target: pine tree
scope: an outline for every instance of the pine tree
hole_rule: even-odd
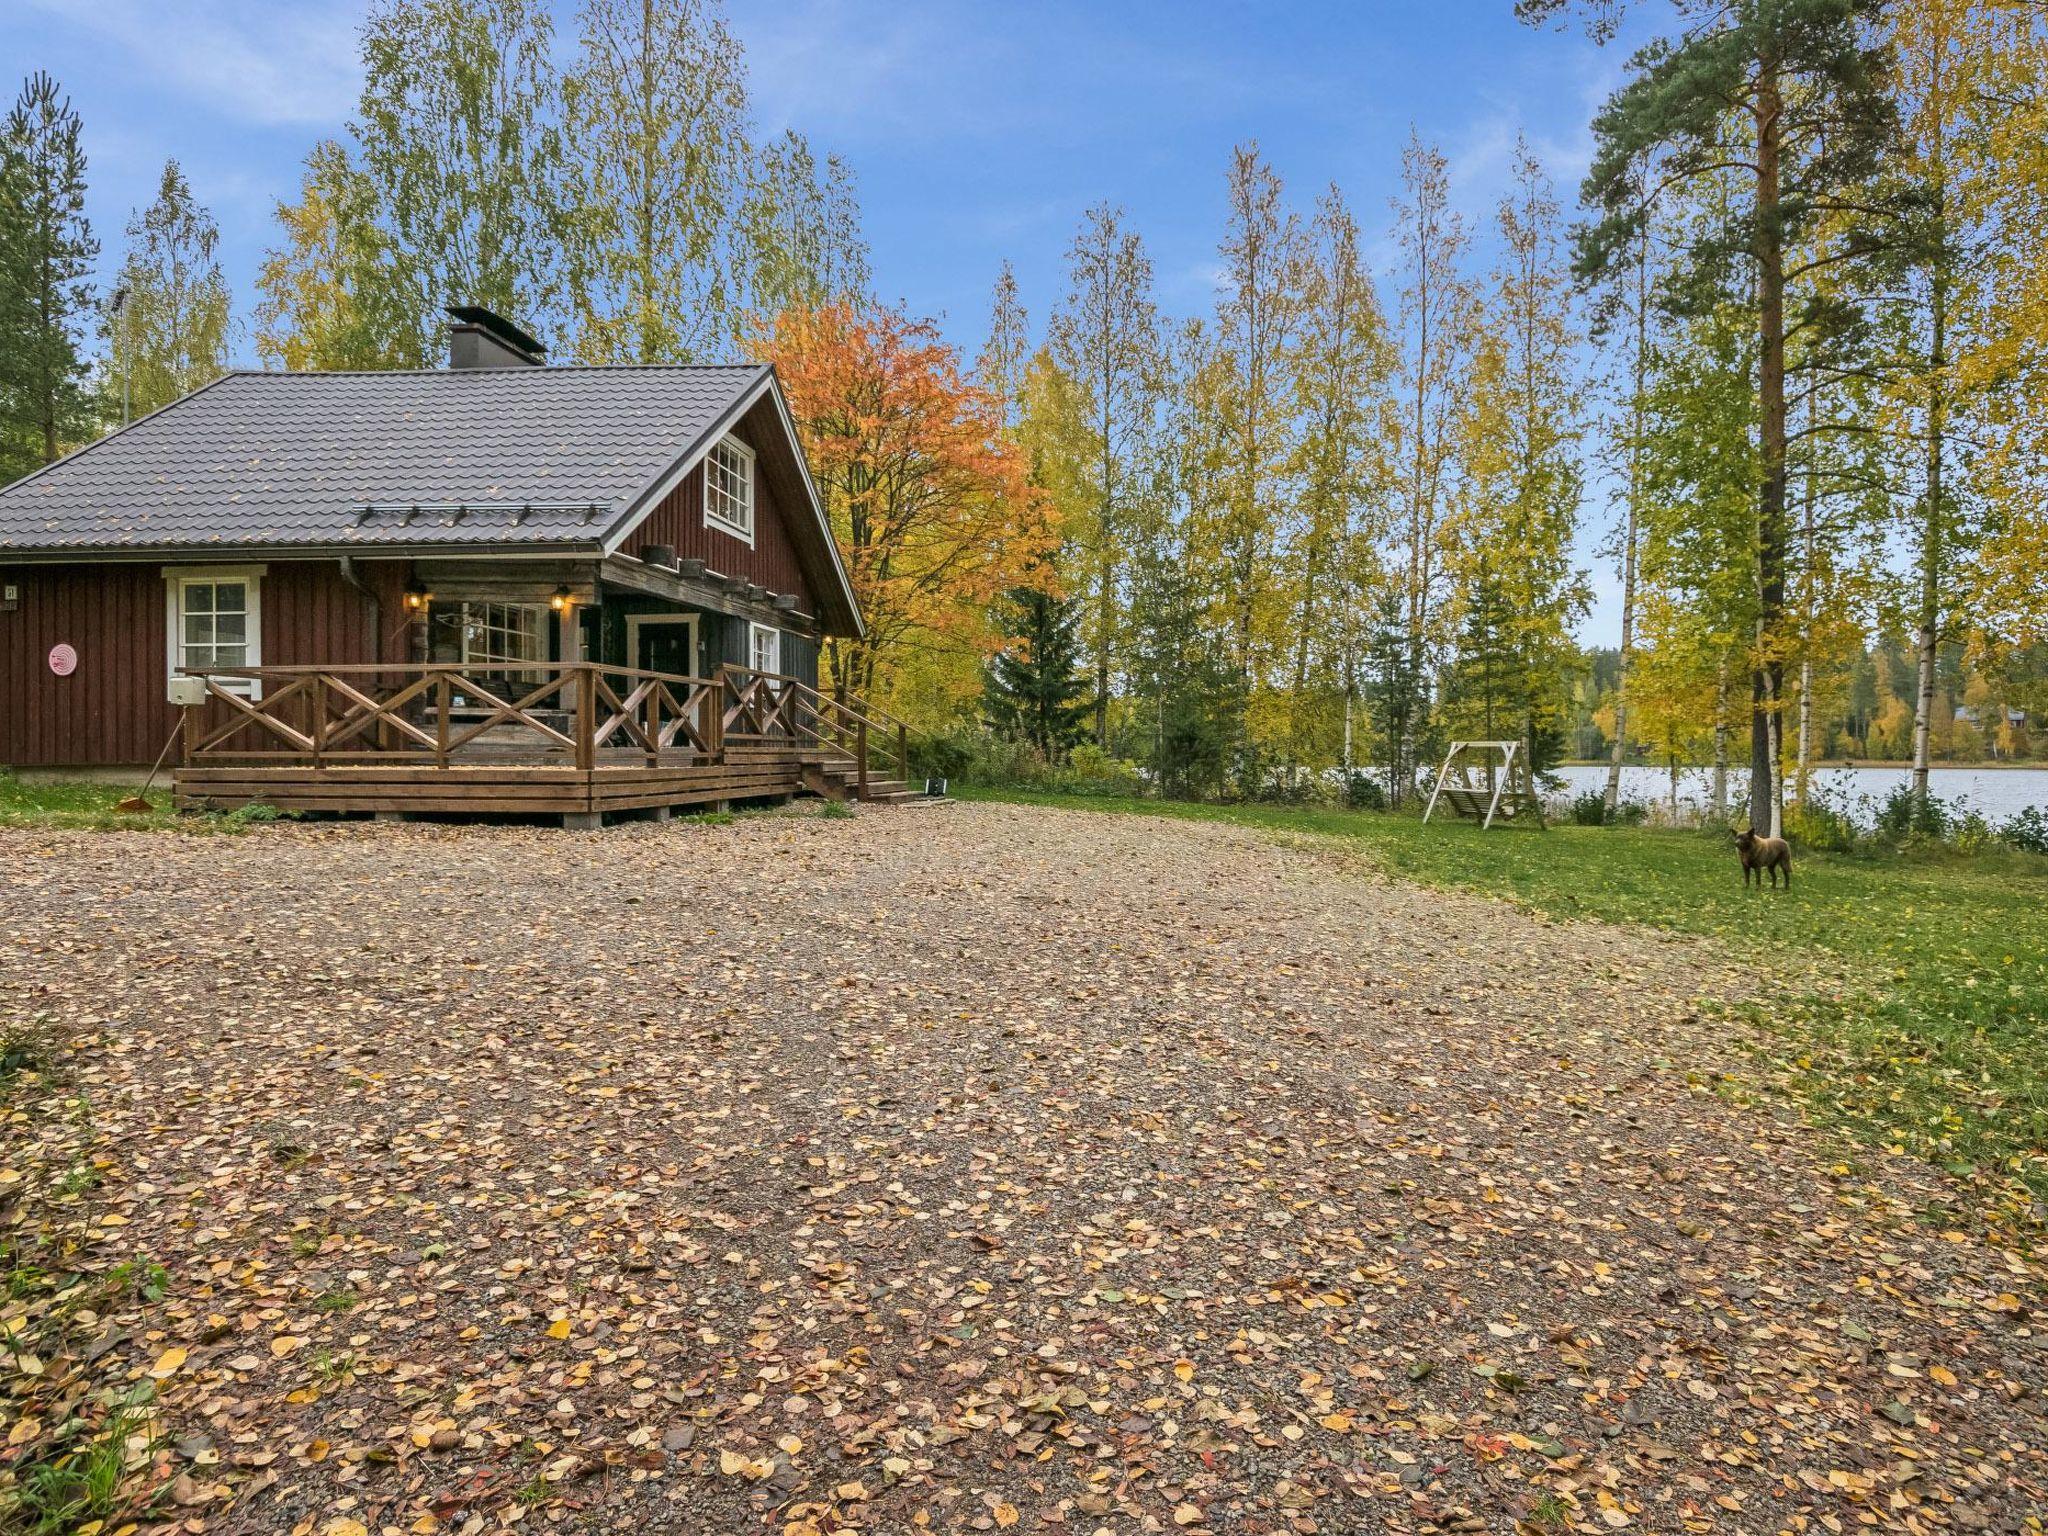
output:
[[[123,312],[110,326],[111,374],[125,390],[137,417],[171,403],[217,378],[226,368],[232,321],[230,295],[218,256],[219,232],[211,213],[195,200],[189,183],[175,160],[165,163],[154,203],[131,219],[119,283],[126,296]]]
[[[1884,0],[1737,0],[1700,15],[1679,37],[1652,42],[1633,58],[1628,79],[1595,118],[1597,150],[1584,191],[1598,218],[1582,235],[1578,268],[1591,279],[1626,270],[1648,209],[1642,194],[1644,163],[1658,158],[1658,186],[1671,192],[1739,170],[1743,184],[1720,220],[1700,227],[1682,268],[1688,281],[1669,287],[1672,303],[1694,311],[1723,302],[1731,270],[1742,269],[1754,297],[1761,472],[1752,545],[1757,600],[1751,664],[1751,801],[1760,828],[1778,829],[1782,810],[1777,788],[1790,536],[1787,496],[1788,339],[1797,338],[1793,365],[1817,372],[1841,367],[1855,332],[1853,308],[1832,302],[1813,280],[1821,269],[1787,256],[1824,220],[1853,211],[1858,218],[1851,247],[1832,261],[1856,258],[1860,247],[1889,239],[1874,173],[1898,136],[1884,53],[1872,33]],[[1552,15],[1571,0],[1521,0],[1525,16]]]
[[[48,73],[30,75],[0,131],[0,483],[52,460],[90,432],[90,405],[83,348],[85,321],[92,304],[91,271],[99,249],[85,215],[86,169],[79,117]]]
[[[1085,723],[1092,709],[1092,689],[1082,665],[1077,604],[1034,586],[1022,586],[1007,592],[995,616],[1005,642],[988,664],[983,708],[990,725],[1002,735],[1028,743],[1048,762],[1058,761],[1087,734]]]

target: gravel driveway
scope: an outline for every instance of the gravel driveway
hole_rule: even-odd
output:
[[[2022,1530],[2048,1503],[2040,1278],[1992,1245],[1915,1219],[1939,1186],[1898,1159],[1842,1165],[1814,1133],[1720,1090],[1742,1054],[1698,1004],[1738,974],[1703,947],[1390,884],[1339,855],[1205,823],[966,805],[598,832],[408,826],[269,826],[242,838],[0,832],[0,1006],[45,1013],[70,1037],[111,1163],[99,1193],[125,1244],[167,1266],[171,1290],[120,1345],[124,1368],[162,1367],[182,1516],[206,1531],[641,1531],[1412,1532]]]

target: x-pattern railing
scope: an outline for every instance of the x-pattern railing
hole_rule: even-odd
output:
[[[680,760],[715,761],[722,755],[721,681],[588,663],[521,664],[503,670],[460,664],[431,664],[189,669],[204,682],[206,702],[185,709],[184,760],[187,764],[264,762],[328,765],[430,761],[444,768],[458,755],[567,756],[580,768],[625,757],[653,766]]]
[[[568,759],[582,769],[608,763],[721,762],[729,746],[827,749],[854,761],[863,788],[872,776],[908,776],[908,729],[901,721],[859,701],[826,695],[796,677],[728,666],[709,679],[592,663],[524,663],[502,669],[451,663],[186,669],[205,684],[205,701],[185,709],[183,760],[187,765],[273,763],[315,766],[423,762],[446,768],[457,756]]]

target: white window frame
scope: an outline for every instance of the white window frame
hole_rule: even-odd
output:
[[[756,483],[756,455],[753,449],[735,436],[727,435],[711,448],[703,460],[704,514],[705,524],[753,546],[755,539]],[[736,462],[725,471],[738,477],[743,491],[737,516],[731,515],[720,503],[715,491],[730,497],[719,485],[720,459],[730,451]]]
[[[261,667],[262,628],[261,585],[268,566],[256,565],[164,567],[162,572],[166,585],[166,687],[184,664],[184,592],[188,586],[233,581],[244,583],[246,595],[246,668]],[[253,699],[261,696],[261,681],[254,679],[220,685]]]
[[[753,672],[781,675],[781,631],[775,627],[749,622],[749,667]],[[769,639],[772,664],[766,667],[761,666],[761,639],[764,635]]]

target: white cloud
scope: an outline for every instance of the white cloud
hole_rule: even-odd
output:
[[[338,125],[352,109],[358,90],[357,34],[362,12],[361,0],[153,0],[93,0],[26,0],[48,37],[89,41],[211,111],[230,119],[258,125]]]

